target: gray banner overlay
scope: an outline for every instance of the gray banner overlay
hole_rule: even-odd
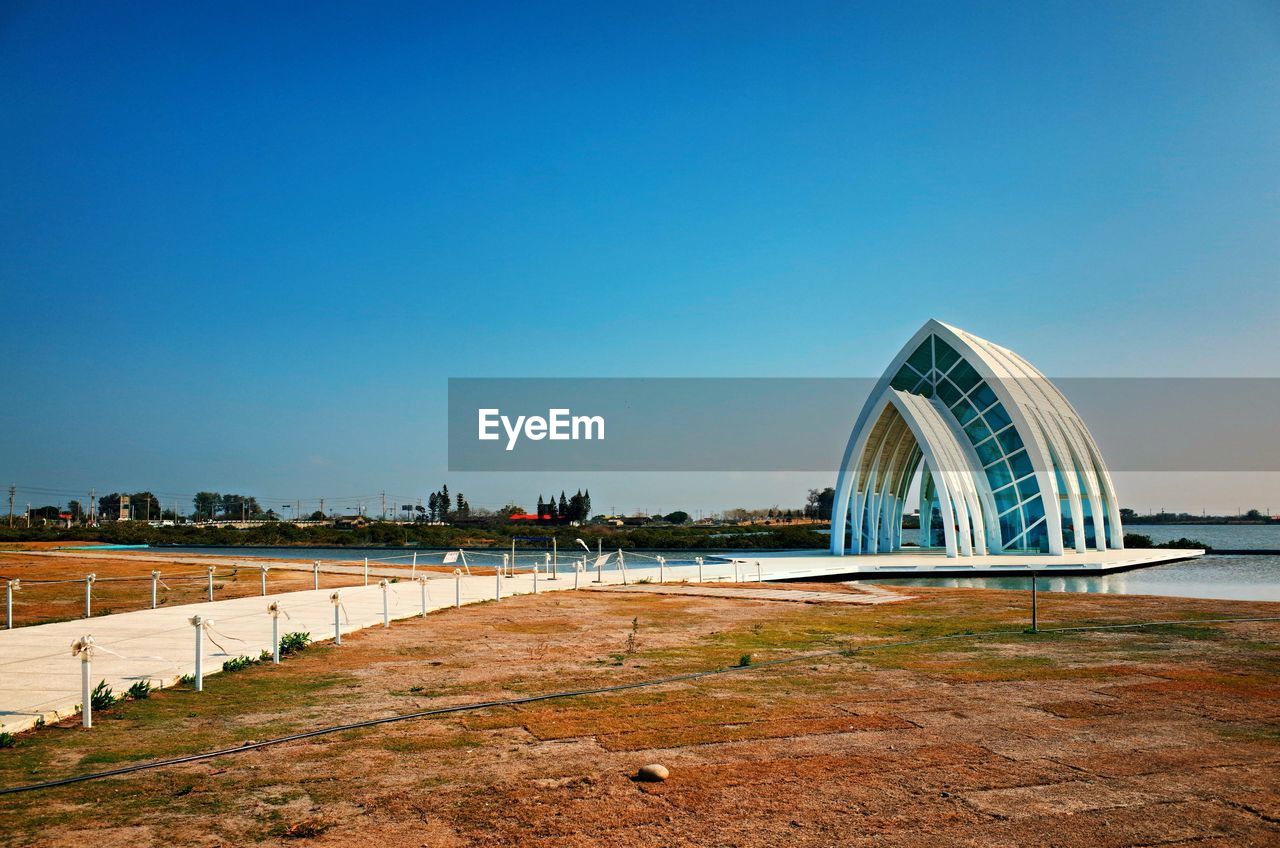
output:
[[[880,378],[450,378],[448,389],[448,454],[450,471],[837,471],[855,421]],[[1280,471],[1280,378],[1052,378],[1052,382],[1075,408],[1091,432],[1111,471],[1170,471],[1235,472]],[[1018,380],[1005,387],[1032,397],[1044,397],[1044,380]],[[488,439],[480,439],[482,409],[486,414]]]

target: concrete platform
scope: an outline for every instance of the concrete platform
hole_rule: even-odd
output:
[[[908,551],[850,556],[834,556],[825,550],[749,554],[743,559],[760,560],[763,571],[779,580],[824,578],[869,579],[897,576],[939,577],[1012,576],[1036,574],[1095,575],[1114,573],[1200,557],[1206,553],[1203,549],[1132,549],[1100,552],[1070,553],[1059,556],[1028,554],[1010,554],[948,558],[943,551]]]

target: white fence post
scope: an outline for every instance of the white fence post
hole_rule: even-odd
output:
[[[501,594],[502,568],[498,567],[495,571],[495,600],[501,600]],[[507,555],[504,553],[504,562]]]
[[[279,627],[278,622],[280,611],[278,602],[273,602],[268,605],[268,610],[272,617],[272,651],[274,664],[280,664],[280,648]]]
[[[665,558],[659,555],[657,558],[659,569],[659,583],[665,582]]]
[[[151,573],[151,609],[157,609],[157,591],[158,579],[161,572],[157,570],[153,570]]]
[[[427,586],[427,578],[425,577],[418,577],[417,579],[420,583],[420,590],[421,612],[422,617],[425,618],[427,614],[428,595]]]
[[[389,616],[388,593],[389,585],[387,579],[382,579],[378,584],[382,591],[383,628],[389,628]]]
[[[261,573],[260,577],[261,583],[261,595],[265,597],[267,594],[267,573],[270,567],[264,564],[260,566]]]
[[[417,552],[414,552],[412,556],[411,579],[416,576],[416,570]]]
[[[368,586],[369,580],[369,562],[368,557],[364,557],[364,585]]]
[[[760,560],[755,561],[757,577],[757,582],[762,582],[762,574]]]
[[[578,589],[579,585],[580,575],[582,571],[582,564],[585,560],[581,562],[575,558],[574,563],[574,589]]]
[[[320,565],[319,561],[313,561],[313,590],[319,590],[319,583]]]
[[[195,658],[194,687],[196,692],[203,691],[203,634],[206,621],[201,615],[195,615],[189,619],[189,623],[193,626],[195,634]]]
[[[13,592],[20,590],[20,579],[8,579],[6,585],[6,629],[13,629],[14,624],[13,607]]]
[[[208,566],[208,601],[214,601],[214,580],[215,566]]]
[[[461,604],[461,569],[454,568],[455,586],[455,608],[460,608]]]
[[[86,728],[92,728],[92,710],[90,682],[91,678],[91,658],[93,646],[93,636],[85,635],[73,643],[71,647],[73,656],[78,655],[81,661],[82,707],[82,726]]]
[[[91,599],[92,585],[96,578],[96,574],[90,573],[85,575],[85,604],[84,602],[85,611],[84,618],[91,618]]]
[[[539,566],[535,559],[533,566],[533,594],[538,594],[538,580]]]
[[[703,565],[704,561],[703,557],[695,557],[695,561],[697,565],[698,571],[698,582],[701,583],[703,582]]]
[[[334,645],[341,645],[340,610],[341,604],[340,593],[336,591],[329,596],[334,608]]]
[[[623,551],[619,547],[618,554],[619,566],[622,577],[622,582],[624,586],[628,583],[624,557]]]

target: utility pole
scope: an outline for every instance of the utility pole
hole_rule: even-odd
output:
[[[319,510],[323,519],[324,513],[324,498],[320,498],[319,504],[321,505]]]
[[[16,490],[16,485],[10,484],[8,491],[9,515],[8,520],[8,524],[11,528],[13,525],[13,507]]]
[[[386,519],[386,498],[385,491],[380,493],[381,501],[381,511],[380,520],[385,521]]]
[[[92,525],[96,523],[95,519],[97,506],[95,497],[96,493],[96,489],[91,488],[89,492],[88,508],[88,523]]]

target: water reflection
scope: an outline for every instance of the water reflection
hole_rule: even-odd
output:
[[[1173,563],[1109,575],[1093,576],[1049,576],[1039,578],[1038,585],[1042,591],[1108,594],[1139,594],[1249,601],[1280,601],[1280,557],[1269,555],[1217,555],[1185,562]],[[958,578],[907,578],[866,581],[889,585],[921,584],[960,588],[1028,589],[1030,584],[1028,577],[962,577]]]

